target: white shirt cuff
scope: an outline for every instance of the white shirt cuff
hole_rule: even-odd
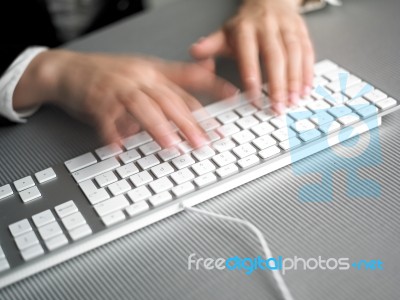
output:
[[[14,91],[19,81],[26,69],[30,63],[38,54],[47,50],[47,47],[29,47],[20,54],[13,62],[0,78],[0,114],[11,121],[22,123],[27,121],[23,118],[30,116],[38,110],[39,106],[25,110],[16,112],[13,107],[13,97]]]

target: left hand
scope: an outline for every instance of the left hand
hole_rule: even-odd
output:
[[[304,21],[298,12],[298,0],[245,0],[236,15],[226,22],[223,28],[205,38],[201,39],[191,47],[191,55],[197,59],[209,59],[221,55],[233,56],[237,59],[243,85],[249,96],[256,99],[261,95],[262,78],[259,61],[260,56],[269,81],[268,89],[272,104],[272,108],[279,113],[283,113],[286,107],[297,104],[300,98],[309,94],[312,86],[313,76],[314,53],[312,44]]]

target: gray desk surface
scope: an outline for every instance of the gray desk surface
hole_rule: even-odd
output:
[[[334,176],[334,201],[326,203],[303,203],[298,200],[298,191],[306,181],[318,179],[318,171],[334,170],[339,158],[326,151],[298,163],[295,167],[307,169],[312,166],[316,173],[305,177],[295,175],[293,167],[288,167],[204,203],[201,207],[250,220],[260,227],[267,238],[275,255],[311,257],[348,257],[354,259],[381,259],[384,263],[384,271],[295,271],[284,276],[295,299],[399,299],[400,265],[400,218],[398,154],[400,134],[397,128],[400,121],[400,114],[396,113],[387,117],[379,131],[383,163],[363,171],[381,183],[382,197],[374,200],[349,199],[346,195],[347,173],[338,171]],[[192,251],[203,257],[226,257],[234,255],[256,257],[260,252],[258,242],[245,228],[186,213],[181,213],[4,289],[0,291],[0,299],[279,299],[271,277],[265,272],[255,272],[250,277],[240,272],[224,271],[187,271],[187,257]],[[399,20],[400,2],[396,0],[347,0],[342,8],[331,8],[306,16],[319,58],[331,58],[400,100],[400,55]],[[128,52],[140,52],[172,59],[189,59],[186,48],[199,37],[217,28],[234,10],[233,1],[227,0],[188,0],[160,10],[152,11],[125,21],[68,45],[70,49],[85,51]],[[58,109],[44,107],[25,125],[4,127],[0,129],[0,185],[93,149],[99,142],[93,130],[72,120]],[[237,83],[239,79],[232,62],[220,61],[218,72]],[[313,196],[317,199],[328,191],[322,189]],[[373,145],[378,152],[380,145]],[[360,143],[366,143],[364,135]],[[348,168],[355,167],[349,161]],[[350,147],[347,152],[356,151]]]

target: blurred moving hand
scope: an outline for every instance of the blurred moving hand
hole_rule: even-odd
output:
[[[205,134],[192,116],[191,111],[201,107],[200,103],[184,89],[201,90],[209,92],[220,99],[228,98],[237,92],[237,88],[224,80],[217,77],[200,65],[164,61],[159,59],[144,57],[103,55],[97,54],[87,54],[58,50],[51,50],[39,54],[30,64],[17,85],[13,97],[13,104],[15,109],[22,109],[42,104],[45,100],[49,100],[65,109],[72,114],[90,123],[94,123],[107,143],[118,142],[124,137],[138,132],[141,127],[146,130],[164,147],[168,147],[176,143],[179,139],[169,121],[173,121],[188,139],[191,144],[198,147],[206,142]]]
[[[190,48],[192,56],[198,59],[208,59],[220,55],[233,56],[237,59],[241,75],[242,83],[251,98],[258,98],[260,95],[262,79],[259,60],[261,56],[268,80],[268,91],[275,111],[282,114],[287,106],[296,105],[300,97],[309,95],[312,86],[314,57],[313,47],[305,24],[298,11],[299,0],[244,0],[236,15],[225,23],[223,28],[205,38],[202,38]]]

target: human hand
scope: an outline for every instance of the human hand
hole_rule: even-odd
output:
[[[17,85],[13,96],[14,109],[20,109],[39,104],[49,100],[62,107],[75,116],[95,124],[106,143],[118,142],[124,137],[136,133],[141,128],[148,131],[162,147],[168,147],[180,140],[169,120],[173,121],[192,145],[198,147],[206,142],[205,134],[192,116],[191,111],[201,108],[201,104],[184,89],[200,90],[213,92],[215,96],[223,99],[231,96],[237,92],[237,88],[197,64],[169,62],[158,59],[133,56],[118,56],[94,54],[85,54],[68,51],[53,50],[40,53],[30,64]]]
[[[306,25],[298,12],[298,0],[245,0],[236,15],[226,22],[223,28],[205,38],[202,38],[190,48],[192,56],[198,59],[212,58],[218,55],[234,56],[238,62],[243,85],[251,99],[257,99],[260,95],[262,81],[259,60],[261,56],[268,80],[268,90],[272,103],[272,108],[279,113],[283,113],[286,107],[298,104],[299,98],[309,95],[312,86],[313,76],[314,53],[313,48]]]

